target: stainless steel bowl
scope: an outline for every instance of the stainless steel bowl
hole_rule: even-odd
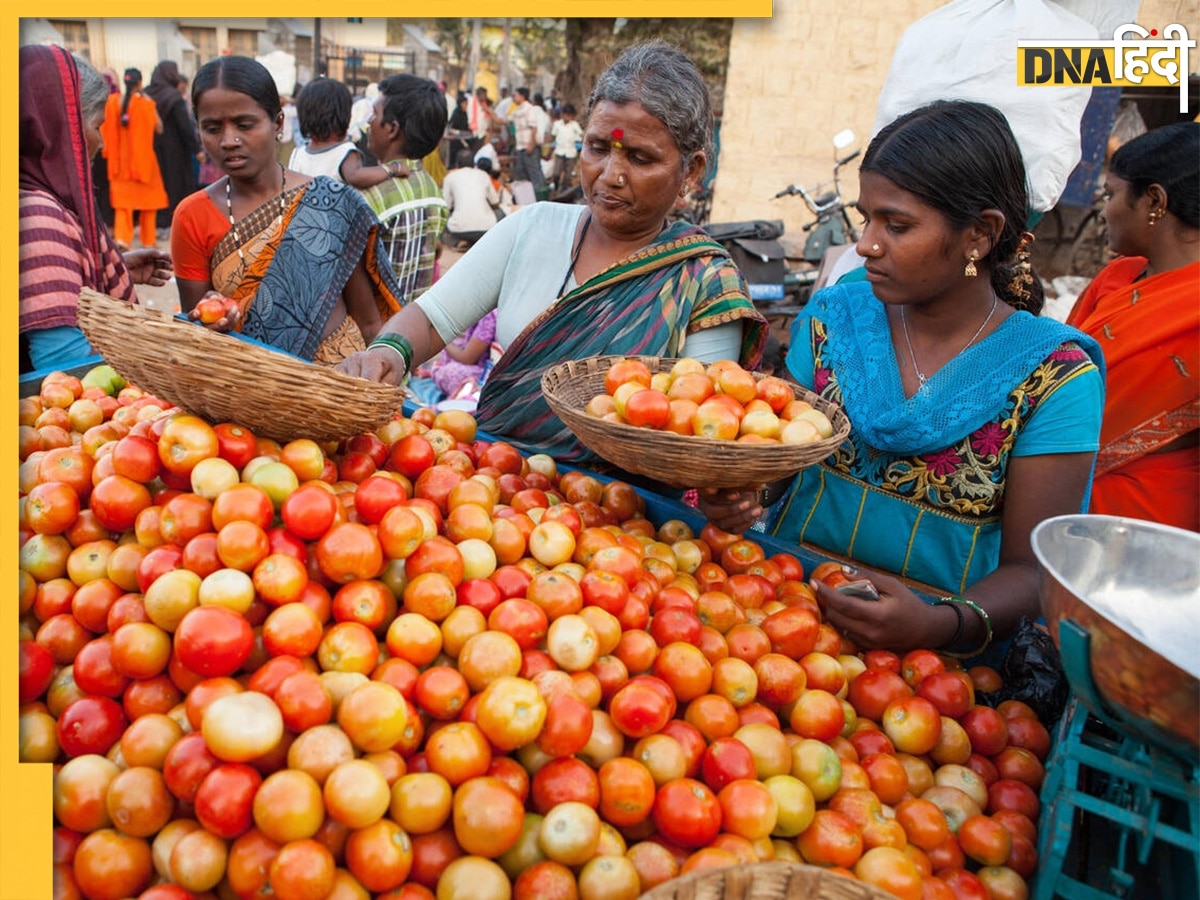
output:
[[[1183,748],[1193,754],[1200,737],[1200,534],[1141,520],[1095,515],[1070,515],[1048,519],[1032,530],[1032,545],[1042,570],[1041,609],[1056,643],[1062,649],[1060,624],[1070,619],[1088,634],[1090,680],[1107,709],[1101,710],[1142,737],[1176,750]],[[1071,679],[1077,694],[1091,689]],[[1065,660],[1070,674],[1072,660]]]

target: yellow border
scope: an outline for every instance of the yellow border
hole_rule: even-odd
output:
[[[8,619],[9,638],[0,644],[0,900],[40,900],[51,896],[51,811],[52,769],[49,765],[18,765],[18,736],[15,619]],[[19,79],[18,53],[0,54],[0,96],[4,113],[0,144],[0,171],[8,171],[0,201],[0,271],[3,275],[0,297],[8,327],[0,328],[0,359],[8,360],[1,375],[0,429],[10,462],[3,471],[8,495],[13,503],[17,494],[17,394],[18,312],[17,211],[18,183],[12,174],[17,168],[19,146],[17,122]],[[499,6],[493,2],[432,0],[421,9],[426,15],[547,16],[647,17],[652,16],[700,18],[711,17],[770,18],[772,0],[602,0],[520,0]],[[282,16],[318,15],[326,9],[311,0],[286,4],[271,0],[254,12]],[[60,2],[39,13],[44,18],[91,18],[97,10],[94,2]],[[0,540],[14,581],[18,566],[15,520],[6,518]],[[8,4],[0,23],[3,46],[18,46],[19,15],[12,9],[19,4]],[[196,15],[237,17],[245,12],[244,3],[216,2],[195,10]],[[135,2],[121,6],[125,17],[161,17],[162,3]],[[13,604],[7,603],[3,615],[14,616]],[[389,12],[379,3],[373,12]]]

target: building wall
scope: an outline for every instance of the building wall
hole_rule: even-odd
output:
[[[829,3],[824,0],[774,0],[772,19],[737,19],[733,31],[721,129],[721,146],[711,219],[721,221],[761,218],[783,218],[789,236],[801,236],[801,226],[813,219],[799,196],[772,200],[773,195],[793,182],[808,187],[831,177],[834,155],[832,136],[846,127],[854,131],[864,149],[874,124],[877,99],[898,41],[906,26],[942,5],[942,0],[896,0],[890,3]],[[1176,22],[1184,24],[1193,38],[1200,34],[1200,0],[1142,0],[1136,21],[1150,28]],[[857,197],[857,174],[853,163],[843,171],[843,196]],[[1194,72],[1200,64],[1200,53],[1193,51],[1188,63]]]

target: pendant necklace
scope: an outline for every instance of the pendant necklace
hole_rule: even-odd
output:
[[[900,313],[903,331],[909,355],[918,379],[920,388],[925,388],[928,379],[921,371],[915,355],[907,327],[906,312],[906,306],[900,306]],[[993,292],[993,302],[988,314],[980,326],[960,351],[954,355],[956,357],[971,347],[980,336],[990,321],[996,309],[998,302],[998,296]]]
[[[239,260],[244,262],[244,256],[241,240],[233,212],[231,193],[231,179],[227,176],[225,188],[228,218],[230,223],[232,234],[236,244]],[[280,207],[277,222],[282,223],[286,208],[286,168],[280,165],[281,173],[281,188],[279,196]]]

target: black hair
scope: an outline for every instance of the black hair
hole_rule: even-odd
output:
[[[516,88],[515,92],[523,97],[528,101],[530,97],[530,92],[528,87],[521,86]]]
[[[378,84],[383,100],[382,116],[384,123],[397,122],[404,135],[403,155],[410,159],[422,159],[437,147],[445,131],[448,117],[444,95],[434,81],[406,73],[388,76]]]
[[[473,152],[469,149],[463,149],[458,152],[455,158],[455,166],[458,168],[465,168],[472,167],[473,163]]]
[[[128,107],[133,95],[142,83],[142,74],[139,69],[130,67],[125,70],[124,75],[125,92],[121,108],[120,125],[127,128],[131,122],[128,113]]]
[[[277,121],[281,111],[281,104],[276,83],[267,68],[250,57],[232,55],[219,57],[201,66],[192,82],[192,94],[193,110],[198,110],[201,97],[206,90],[219,87],[245,94],[253,99],[258,106],[264,110],[272,121]]]
[[[1167,195],[1167,210],[1191,228],[1200,227],[1200,122],[1180,122],[1151,130],[1125,143],[1112,155],[1108,171],[1130,184],[1129,199],[1131,204],[1140,197],[1154,184],[1160,185]]]
[[[561,114],[570,114],[574,115],[577,111],[573,103],[568,102],[561,105]]]
[[[1024,248],[1023,236],[1029,207],[1026,174],[1020,150],[1007,120],[999,110],[985,103],[958,101],[938,101],[905,114],[888,124],[873,138],[863,158],[860,172],[875,172],[940,212],[956,232],[983,221],[980,214],[989,209],[1000,210],[1005,220],[1000,234],[991,234],[991,248],[984,258],[997,296],[1014,307],[1039,313],[1043,299],[1040,281],[1032,272],[1026,259],[1017,257]]]
[[[486,157],[481,157],[474,162],[475,167],[490,175],[492,172],[492,162],[490,158]]]
[[[344,138],[349,127],[353,100],[349,88],[341,82],[327,77],[319,77],[309,82],[301,91],[296,100],[296,113],[301,132],[311,140],[322,141]]]

